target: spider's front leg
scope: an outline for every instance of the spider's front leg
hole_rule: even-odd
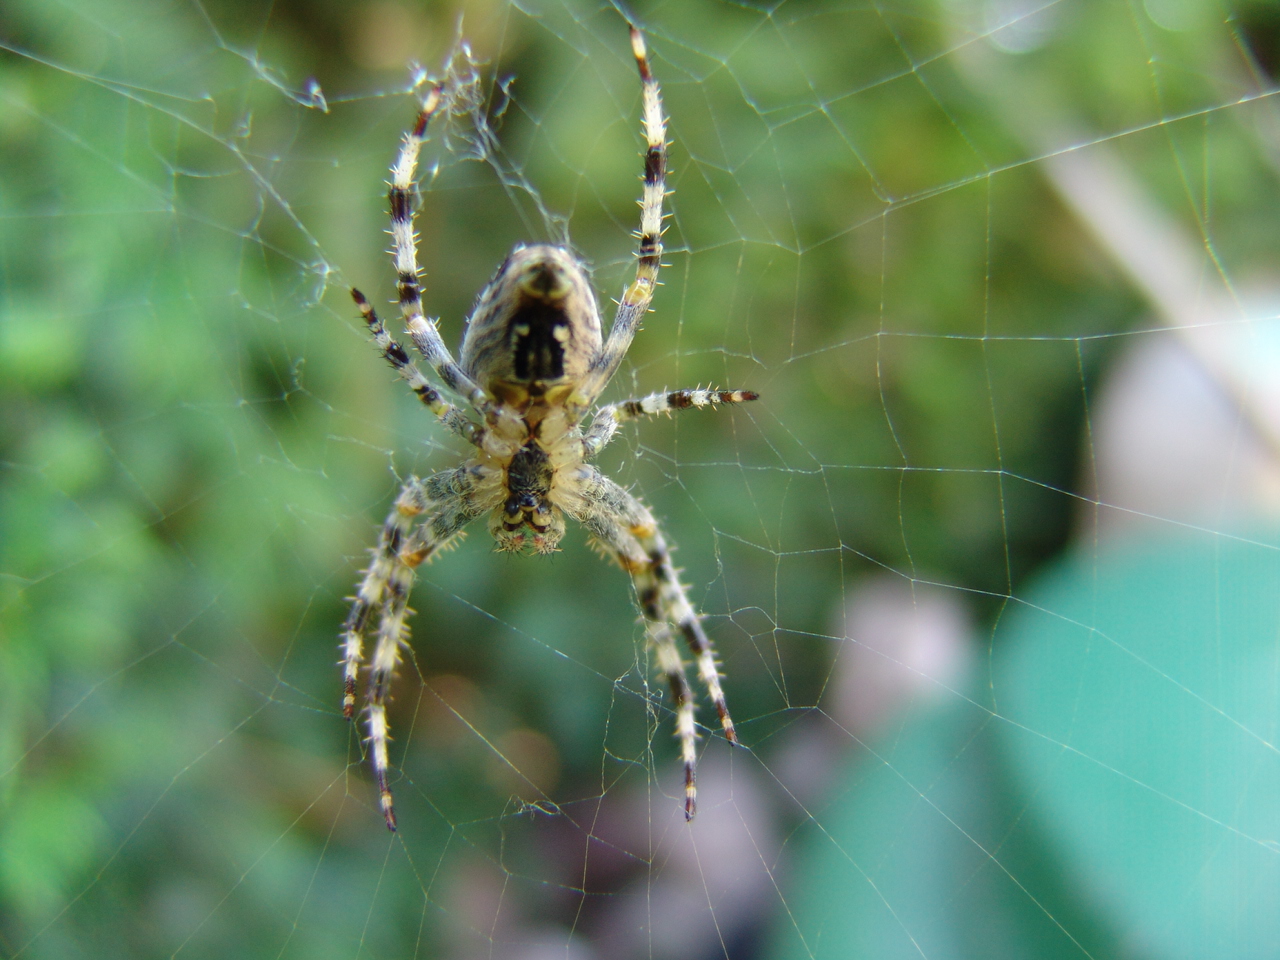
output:
[[[407,639],[407,605],[417,567],[459,534],[467,524],[492,506],[477,495],[484,484],[484,473],[472,463],[434,475],[423,482],[414,476],[406,483],[383,527],[373,560],[359,586],[343,631],[344,669],[343,715],[350,720],[354,715],[359,667],[363,660],[364,639],[375,610],[381,615],[370,668],[366,701],[371,760],[379,791],[380,803],[389,830],[396,830],[393,802],[388,783],[388,726],[385,709],[390,687],[400,656],[400,647]],[[416,531],[412,525],[423,517]]]
[[[580,386],[580,393],[590,401],[595,400],[616,372],[631,343],[652,300],[662,264],[663,202],[666,192],[667,153],[666,126],[659,85],[651,70],[644,38],[633,25],[629,36],[642,83],[642,124],[645,141],[643,184],[640,223],[636,236],[638,241],[635,279],[625,290],[619,302],[608,338],[592,366],[590,373]]]
[[[413,128],[404,134],[401,148],[392,167],[388,193],[392,242],[391,251],[396,272],[400,307],[406,328],[415,346],[448,389],[467,400],[491,425],[499,412],[489,396],[456,362],[440,335],[435,322],[423,314],[414,222],[414,198],[417,164],[430,121],[445,103],[445,88],[436,85],[423,101]]]
[[[607,547],[631,576],[646,624],[648,637],[671,688],[676,710],[676,734],[680,741],[685,774],[685,819],[692,819],[696,811],[696,732],[693,702],[682,659],[675,641],[675,633],[683,636],[695,658],[699,674],[716,709],[726,739],[735,744],[739,742],[725,701],[715,652],[671,562],[670,551],[651,512],[639,500],[594,468],[584,465],[580,492],[586,505],[577,517],[600,543]]]

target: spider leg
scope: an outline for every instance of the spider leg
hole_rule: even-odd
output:
[[[440,336],[435,321],[423,317],[414,221],[414,180],[420,149],[425,140],[428,123],[441,105],[444,90],[436,85],[424,100],[413,128],[404,134],[401,148],[392,169],[388,195],[390,213],[393,259],[397,275],[400,308],[408,331],[416,347],[446,385],[488,418],[492,411],[491,399],[458,365]]]
[[[408,600],[418,566],[450,542],[473,519],[492,506],[477,494],[485,476],[472,463],[437,474],[424,481],[410,477],[383,526],[375,556],[359,587],[344,628],[344,717],[354,716],[356,687],[365,634],[374,611],[381,615],[371,663],[366,698],[372,764],[379,789],[381,807],[389,829],[397,829],[388,779],[386,699],[400,655],[400,646],[407,638]],[[411,532],[414,521],[425,514],[420,526]]]
[[[715,652],[671,562],[670,551],[652,513],[640,501],[593,467],[585,466],[581,488],[585,505],[576,516],[599,542],[609,549],[631,576],[643,614],[650,642],[654,645],[660,667],[668,678],[676,705],[676,735],[680,739],[686,784],[685,818],[692,819],[696,810],[695,741],[694,708],[682,660],[673,640],[675,632],[683,636],[695,658],[699,674],[716,709],[725,737],[732,743],[739,743],[725,700]]]
[[[633,25],[630,34],[632,49],[642,81],[643,127],[646,143],[640,223],[635,280],[628,286],[619,303],[609,335],[581,388],[581,394],[589,400],[594,400],[613,376],[630,346],[652,299],[657,282],[663,248],[661,240],[667,159],[666,140],[666,120],[663,113],[659,84],[651,71],[643,38]]]
[[[385,358],[431,411],[438,417],[447,428],[476,446],[480,445],[483,435],[483,428],[473,422],[455,406],[445,401],[439,392],[426,379],[411,360],[399,342],[389,335],[379,317],[361,292],[353,287],[351,294],[374,338],[375,343]]]
[[[350,720],[355,713],[356,685],[360,666],[363,661],[364,638],[373,612],[382,607],[390,584],[396,574],[400,548],[411,527],[414,517],[421,513],[426,499],[425,490],[419,478],[411,477],[404,486],[392,510],[384,522],[373,558],[359,585],[343,628],[344,674],[343,715]]]
[[[747,402],[757,400],[759,395],[752,391],[723,391],[697,388],[665,393],[655,393],[642,398],[623,401],[600,408],[582,439],[582,452],[585,459],[592,459],[612,440],[618,426],[631,420],[690,408]]]

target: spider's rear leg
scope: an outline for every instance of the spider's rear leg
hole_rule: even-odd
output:
[[[675,716],[675,734],[680,744],[681,758],[684,770],[686,820],[691,820],[696,812],[696,741],[695,706],[683,659],[675,642],[671,626],[663,611],[661,588],[652,574],[652,563],[639,542],[616,517],[606,514],[589,519],[587,524],[597,538],[609,547],[620,564],[631,576],[645,621],[647,637],[671,691]]]
[[[727,740],[739,743],[726,703],[713,648],[685,595],[685,590],[672,566],[665,543],[655,526],[643,527],[633,524],[627,534],[636,548],[617,550],[618,559],[631,576],[659,665],[667,677],[673,696],[676,715],[676,735],[680,742],[685,775],[685,816],[690,821],[696,813],[696,741],[695,710],[683,663],[673,635],[676,630],[685,637],[696,659],[698,672],[715,707]]]
[[[393,802],[388,782],[389,763],[387,749],[389,734],[386,705],[403,643],[407,638],[407,605],[417,567],[459,534],[467,523],[483,512],[477,490],[483,478],[470,464],[434,475],[425,481],[409,478],[384,525],[374,559],[361,584],[344,632],[345,663],[344,715],[350,718],[354,715],[356,683],[365,630],[375,608],[381,612],[378,633],[370,663],[366,700],[371,762],[379,791],[380,805],[389,830],[396,830]],[[425,515],[421,524],[411,532],[413,522]]]
[[[649,639],[655,650],[659,666],[667,678],[672,694],[676,718],[676,735],[680,743],[685,785],[685,820],[691,820],[696,812],[696,743],[695,706],[682,659],[667,626],[646,617]]]
[[[586,466],[580,488],[587,506],[577,518],[613,553],[631,576],[657,659],[671,687],[676,709],[676,730],[685,769],[686,819],[692,819],[696,810],[696,732],[693,702],[674,633],[683,635],[697,660],[698,672],[717,711],[726,739],[735,744],[739,742],[726,704],[714,650],[670,561],[670,552],[650,511],[628,492],[593,468]]]
[[[661,619],[670,624],[683,636],[696,660],[700,678],[707,688],[727,740],[735,744],[739,743],[732,719],[728,711],[714,648],[691,604],[672,564],[665,540],[650,516],[650,524],[636,524],[630,529],[646,553],[646,568],[632,575],[638,592],[642,591],[642,606],[648,619]],[[644,598],[650,598],[652,612]]]
[[[385,606],[389,588],[397,576],[400,548],[410,530],[415,518],[427,507],[428,499],[423,483],[417,477],[411,477],[404,486],[392,510],[384,522],[377,547],[373,551],[373,559],[359,585],[343,629],[344,673],[343,715],[347,719],[354,717],[358,674],[363,658],[364,640],[372,614]]]

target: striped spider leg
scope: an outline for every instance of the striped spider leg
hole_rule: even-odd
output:
[[[695,657],[698,673],[716,710],[727,741],[739,743],[726,703],[714,647],[706,634],[671,561],[670,550],[652,513],[642,502],[593,467],[585,465],[580,470],[581,507],[574,517],[586,527],[596,542],[615,557],[624,570],[631,576],[645,623],[647,636],[670,687],[676,712],[676,735],[680,742],[685,779],[685,819],[692,819],[696,811],[696,747],[695,706],[675,634],[682,636]]]
[[[635,419],[697,407],[746,402],[758,399],[758,394],[752,391],[723,391],[710,389],[694,388],[665,393],[655,393],[642,398],[623,401],[599,408],[582,440],[584,460],[593,458],[614,438],[618,426]]]
[[[663,113],[660,89],[649,65],[645,43],[638,29],[632,26],[630,30],[631,47],[642,80],[642,125],[646,142],[640,224],[636,237],[638,241],[636,275],[620,299],[608,339],[595,358],[579,390],[583,402],[588,405],[595,400],[615,374],[630,346],[652,301],[662,263],[663,204],[666,193],[667,148],[666,139],[666,119]]]
[[[378,787],[380,804],[389,830],[397,829],[388,775],[386,702],[392,678],[399,661],[401,645],[407,641],[407,604],[417,567],[456,538],[470,521],[491,510],[498,490],[497,479],[477,460],[468,460],[463,466],[433,475],[424,481],[410,476],[383,525],[378,545],[356,593],[343,630],[344,672],[343,716],[350,720],[354,717],[359,666],[363,661],[364,639],[375,611],[380,617],[366,697],[371,760]],[[439,394],[422,375],[399,343],[387,333],[375,311],[357,290],[352,293],[378,348],[420,399],[452,432],[481,447],[485,432]]]
[[[345,674],[344,715],[350,719],[354,714],[357,670],[363,659],[363,638],[375,611],[380,619],[371,662],[366,699],[371,760],[379,793],[379,801],[388,829],[397,830],[388,772],[386,702],[403,645],[407,640],[408,601],[417,567],[456,538],[467,524],[493,507],[483,499],[484,471],[472,461],[460,467],[435,474],[424,481],[410,476],[385,522],[372,561],[365,572],[344,627]]]

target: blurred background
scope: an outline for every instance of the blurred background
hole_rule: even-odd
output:
[[[8,0],[0,25],[0,957],[666,958],[1267,957],[1280,939],[1280,269],[1279,13],[1264,0],[954,0],[804,3],[341,0]],[[384,829],[357,732],[341,718],[337,638],[349,596],[401,481],[453,465],[461,452],[375,353],[346,293],[356,283],[379,305],[392,298],[384,182],[423,74],[438,78],[461,39],[477,61],[473,103],[437,125],[423,155],[419,231],[428,310],[454,345],[474,296],[517,241],[569,242],[590,264],[605,310],[630,276],[641,158],[639,89],[625,19],[643,27],[672,123],[665,284],[607,399],[699,384],[759,390],[758,404],[626,427],[601,465],[655,508],[723,660],[743,750],[703,730],[698,819],[685,825],[669,702],[655,678],[628,580],[573,532],[545,559],[494,555],[483,529],[419,574],[412,642],[390,709],[399,834]]]

